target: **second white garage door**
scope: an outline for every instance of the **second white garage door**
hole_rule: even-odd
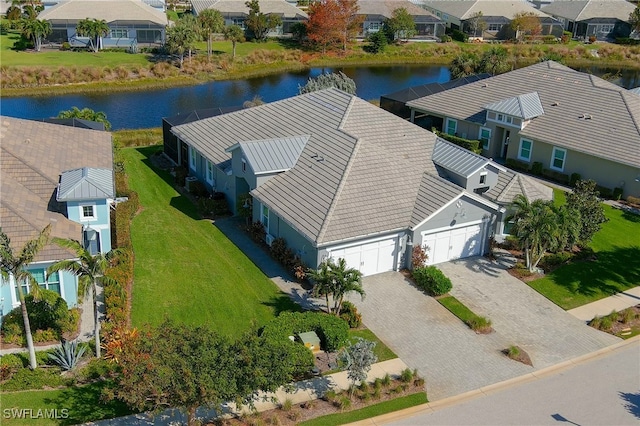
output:
[[[392,238],[378,241],[361,243],[357,245],[342,247],[330,250],[330,256],[335,262],[340,258],[344,258],[348,266],[360,270],[366,276],[394,270],[396,262],[397,244],[398,240],[396,236]]]
[[[429,258],[427,264],[436,264],[445,262],[456,259],[479,255],[483,254],[482,245],[482,224],[477,224],[464,227],[427,234],[423,236],[422,243],[423,247],[429,247],[428,254]]]

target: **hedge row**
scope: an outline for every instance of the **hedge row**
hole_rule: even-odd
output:
[[[482,149],[481,148],[479,140],[471,140],[448,134],[444,132],[439,132],[439,131],[435,133],[440,137],[454,144],[471,151],[476,153],[480,153]]]
[[[349,326],[345,321],[338,317],[327,314],[315,312],[284,312],[277,317],[262,328],[260,335],[265,338],[286,339],[290,336],[294,336],[300,333],[312,331],[316,332],[321,342],[321,346],[325,351],[334,352],[338,350],[347,343],[349,336]]]
[[[452,284],[449,278],[444,275],[444,273],[434,266],[427,267],[418,267],[413,270],[412,274],[416,284],[420,289],[425,291],[434,296],[439,296],[447,293],[452,289]]]

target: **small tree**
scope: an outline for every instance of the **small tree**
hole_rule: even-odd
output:
[[[48,21],[33,19],[23,19],[20,24],[22,31],[23,36],[28,39],[32,39],[34,43],[34,48],[38,53],[41,49],[41,47],[43,38],[50,34],[52,31],[51,23]]]
[[[339,16],[339,6],[336,0],[330,0],[322,2],[314,2],[309,6],[308,11],[309,19],[305,22],[306,30],[306,34],[310,43],[321,48],[323,55],[328,48],[332,48],[339,45],[341,38]]]
[[[454,79],[460,78],[476,74],[479,64],[479,58],[475,54],[466,52],[456,56],[452,61],[450,67],[451,78]]]
[[[398,39],[407,41],[416,34],[416,25],[413,16],[403,7],[394,9],[392,13],[392,17],[386,21],[385,25],[388,29],[389,34],[393,35],[393,40]]]
[[[375,54],[384,52],[387,46],[387,38],[383,31],[376,31],[378,32],[371,33],[368,37],[369,44],[368,48],[369,52]]]
[[[601,228],[601,224],[608,220],[604,213],[604,209],[598,197],[599,195],[596,189],[596,183],[592,180],[578,180],[572,192],[567,195],[567,208],[578,212],[580,217],[580,228],[578,240],[582,246],[585,246],[591,241],[593,237]]]
[[[259,0],[250,0],[245,3],[249,10],[249,14],[246,20],[245,19],[246,26],[251,38],[257,41],[265,41],[269,32],[282,24],[282,20],[279,15],[271,14],[265,14],[260,11]]]
[[[314,297],[324,296],[327,304],[327,313],[333,313],[338,316],[345,296],[349,293],[354,292],[359,293],[363,299],[366,294],[361,284],[362,273],[356,269],[348,267],[345,259],[340,258],[336,264],[331,258],[321,264],[319,270],[309,270],[309,276],[315,282],[313,291]],[[331,295],[333,300],[333,308],[329,308],[329,295]]]
[[[192,15],[184,15],[175,25],[167,29],[166,44],[170,52],[178,54],[180,69],[183,66],[185,53],[189,52],[189,56],[198,37],[198,29],[195,19]]]
[[[235,59],[236,53],[236,46],[238,42],[245,42],[244,32],[240,26],[236,25],[231,25],[224,28],[223,33],[225,40],[232,41],[232,59]]]
[[[98,52],[101,46],[101,37],[107,35],[110,29],[106,21],[105,20],[91,19],[89,18],[78,21],[76,28],[77,35],[89,37],[91,42],[93,52]]]
[[[498,46],[494,46],[484,52],[480,58],[477,70],[479,72],[485,72],[494,75],[500,74],[508,71],[510,67],[508,51],[504,47]]]
[[[515,14],[511,22],[511,27],[515,32],[516,39],[522,39],[523,35],[537,36],[541,34],[542,28],[540,17],[534,12],[523,12]]]
[[[107,119],[107,115],[103,112],[97,112],[89,108],[83,108],[81,111],[78,107],[74,106],[69,110],[59,111],[57,118],[61,118],[65,119],[72,118],[76,118],[98,122],[104,124],[105,130],[111,130],[111,123]]]
[[[487,26],[486,22],[483,18],[483,14],[481,10],[475,13],[467,20],[472,36],[477,37],[479,31],[481,37],[483,32]]]
[[[349,78],[342,71],[337,73],[322,74],[315,78],[310,78],[305,86],[299,86],[299,94],[311,93],[312,92],[329,88],[337,88],[347,93],[355,95],[356,91],[356,85],[353,79]]]
[[[213,9],[206,9],[198,15],[197,20],[207,39],[207,54],[209,58],[212,56],[212,41],[214,33],[220,33],[224,27],[224,19],[220,11]]]
[[[629,18],[629,22],[631,26],[632,31],[634,31],[640,33],[640,5],[637,5],[633,12],[630,13]]]
[[[338,24],[339,26],[343,51],[346,51],[348,42],[354,38],[355,38],[362,28],[362,24],[365,17],[358,14],[359,9],[358,0],[335,0],[338,5]]]
[[[376,342],[366,340],[361,338],[357,338],[357,342],[348,346],[341,351],[339,355],[339,360],[348,372],[347,378],[352,381],[352,393],[356,383],[361,383],[365,381],[368,373],[371,369],[372,364],[377,363],[377,357],[374,352]]]

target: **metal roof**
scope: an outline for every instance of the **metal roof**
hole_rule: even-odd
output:
[[[107,199],[114,198],[115,194],[113,174],[112,169],[91,168],[85,167],[62,172],[57,193],[57,200],[61,201]]]
[[[588,1],[574,0],[567,1],[559,0],[554,0],[552,3],[541,8],[542,11],[549,14],[571,20],[576,22],[600,18],[614,18],[625,22],[629,22],[629,16],[634,10],[636,6],[629,2],[624,0],[586,0]]]
[[[486,114],[484,108],[486,104],[536,90],[544,109],[544,114],[531,121],[519,134],[539,141],[640,168],[640,96],[595,76],[577,71],[552,61],[546,61],[489,78],[480,82],[468,84],[408,102],[408,106],[420,111],[465,121],[484,123]],[[592,141],[606,141],[606,143],[592,143]]]
[[[248,16],[249,10],[245,0],[190,0],[196,15],[207,9],[214,9],[220,11],[225,16]],[[308,15],[300,9],[284,0],[259,0],[260,12],[266,14],[275,14],[290,19],[307,19]]]
[[[433,159],[434,163],[465,178],[470,176],[491,162],[488,158],[481,156],[463,148],[440,138],[437,138],[433,152]]]
[[[281,172],[288,170],[294,166],[310,137],[309,135],[300,135],[302,136],[284,137],[282,138],[240,142],[227,150],[230,152],[240,147],[249,164],[256,175],[263,174]]]
[[[640,87],[635,87],[637,88],[629,89],[630,92],[635,94],[640,95]]]
[[[163,27],[169,24],[165,13],[139,0],[64,0],[54,6],[43,11],[38,15],[38,19],[50,21],[79,21],[85,19],[100,19],[110,23],[117,21],[126,21],[151,22]]]
[[[544,110],[537,92],[533,92],[525,94],[511,97],[485,105],[485,109],[521,118],[521,119],[528,120],[544,114]]]
[[[431,8],[438,11],[445,13],[463,21],[469,19],[478,12],[482,12],[484,17],[503,17],[509,20],[513,19],[516,14],[526,12],[533,13],[537,16],[544,17],[550,16],[533,7],[533,5],[524,0],[411,0],[413,3]]]
[[[408,0],[358,0],[359,9],[357,13],[359,15],[378,15],[388,19],[393,17],[394,10],[401,8],[405,8],[409,14],[415,18],[417,17],[426,18],[431,18],[429,22],[439,22],[441,20],[425,9],[414,4]],[[421,18],[420,22],[428,22]]]

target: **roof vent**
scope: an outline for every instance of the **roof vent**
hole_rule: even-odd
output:
[[[560,104],[559,102],[555,101],[550,105],[555,106],[559,106]]]
[[[592,116],[589,114],[582,114],[578,117],[581,119],[588,120],[592,119]]]
[[[310,156],[310,157],[315,159],[317,162],[321,162],[325,160],[324,159],[322,156],[320,156],[317,152]]]
[[[484,82],[482,85],[483,88],[485,88],[489,86],[487,82]]]

